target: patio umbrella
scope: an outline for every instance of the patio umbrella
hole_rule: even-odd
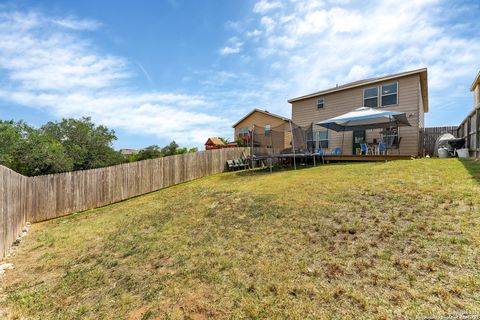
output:
[[[389,111],[376,109],[367,107],[360,107],[355,110],[339,116],[316,123],[318,125],[338,132],[343,131],[349,131],[371,129],[396,127],[403,126],[412,126],[408,121],[406,114],[402,112]],[[343,138],[342,139],[342,154],[343,152]]]
[[[382,128],[387,128],[395,126],[411,126],[407,119],[406,113],[391,111],[381,110],[365,107],[361,107],[345,114],[326,120],[317,123],[315,124],[338,132],[343,131],[347,131]]]

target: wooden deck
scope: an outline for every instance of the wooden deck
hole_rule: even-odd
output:
[[[355,161],[362,162],[362,161],[366,162],[385,161],[385,160],[389,161],[398,160],[411,160],[415,158],[411,155],[386,155],[388,156],[382,155],[330,155],[328,156],[324,156],[323,158],[325,162],[336,161]]]
[[[395,154],[395,155],[335,155],[324,155],[323,159],[325,163],[339,161],[373,162],[378,161],[380,162],[387,160],[387,161],[400,160],[411,160],[415,158],[414,156],[410,155]],[[294,157],[297,159],[313,159],[314,154],[297,153],[299,154],[284,154],[262,155],[253,156],[252,159],[255,160],[280,159],[290,159]],[[322,161],[322,156],[315,154],[316,161]]]

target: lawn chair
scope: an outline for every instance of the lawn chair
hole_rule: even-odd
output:
[[[249,164],[247,160],[245,159],[239,159],[237,160],[240,168],[243,169],[247,169],[249,168]]]
[[[336,147],[333,152],[332,155],[341,155],[341,149],[340,147]]]
[[[235,164],[234,160],[227,160],[227,164],[229,172],[230,171],[234,171],[239,167]]]
[[[361,151],[361,155],[367,155],[368,153],[368,147],[366,143],[361,143],[360,145],[361,149],[360,147]]]
[[[384,155],[386,152],[386,144],[382,142],[381,141],[378,145],[378,154],[380,155]]]
[[[321,156],[325,155],[326,153],[324,149],[320,147],[319,147],[315,149],[315,153]]]

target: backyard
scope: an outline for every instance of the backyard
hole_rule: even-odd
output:
[[[233,319],[241,318],[319,319],[361,319],[365,318],[398,319],[445,315],[456,311],[480,312],[480,161],[453,159],[422,159],[382,163],[334,164],[296,170],[233,172],[207,177],[105,207],[33,225],[14,256],[5,260],[16,266],[1,276],[0,307],[12,319]]]

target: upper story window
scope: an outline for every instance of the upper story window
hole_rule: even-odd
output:
[[[238,129],[238,134],[239,138],[245,137],[248,136],[249,131],[248,128],[244,127],[242,127]]]
[[[375,108],[378,106],[378,87],[372,87],[370,88],[365,88],[363,93],[364,97],[364,107],[368,107]]]
[[[271,125],[267,124],[264,126],[264,131],[266,135],[270,134],[271,130]]]
[[[383,84],[381,87],[382,96],[381,99],[381,106],[385,106],[398,104],[398,84],[399,83],[396,82],[392,83]]]
[[[324,97],[319,97],[317,100],[317,109],[320,109],[324,107]]]

